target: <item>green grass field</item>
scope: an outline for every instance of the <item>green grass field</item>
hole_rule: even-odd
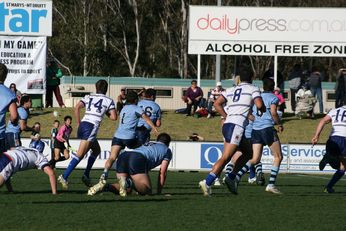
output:
[[[124,230],[265,230],[342,230],[343,204],[346,191],[345,182],[343,178],[335,188],[337,192],[333,194],[323,194],[323,186],[331,176],[319,175],[308,175],[286,174],[279,175],[278,186],[284,194],[279,196],[266,193],[263,186],[249,185],[245,181],[247,177],[244,177],[240,185],[237,196],[230,194],[225,186],[213,187],[213,196],[209,198],[203,197],[197,185],[200,180],[205,177],[207,173],[175,172],[169,172],[166,186],[163,192],[172,196],[143,196],[131,195],[124,199],[111,193],[105,193],[90,197],[85,194],[87,189],[80,180],[83,171],[78,170],[73,173],[70,179],[70,189],[55,196],[50,194],[48,179],[44,174],[37,170],[31,170],[14,175],[12,182],[15,190],[15,194],[8,194],[4,188],[0,189],[0,211],[1,230]],[[155,186],[157,172],[150,173]],[[92,176],[96,179],[101,171],[93,171]],[[57,174],[61,174],[62,170],[57,170]]]
[[[172,136],[172,140],[187,140],[188,136],[195,132],[204,137],[206,141],[215,141],[222,142],[221,126],[220,117],[217,116],[212,119],[202,118],[186,117],[181,114],[176,114],[172,111],[164,111],[163,114],[162,125],[159,129],[160,132],[167,132]],[[308,119],[302,119],[300,120],[291,114],[286,114],[283,119],[285,131],[279,135],[282,143],[309,143],[314,133],[319,120],[322,117],[318,116],[316,120]],[[50,108],[42,111],[32,111],[28,123],[31,127],[35,121],[41,122],[42,128],[41,136],[46,137],[50,137],[50,130],[54,120],[53,111],[56,110],[60,113],[58,118],[62,123],[64,116],[69,115],[74,115],[72,108],[66,108],[62,109],[58,108],[54,109]],[[107,118],[104,118],[97,136],[102,139],[111,139],[118,125],[118,121],[114,122]],[[325,143],[329,135],[330,127],[328,124],[321,135],[320,142]],[[71,137],[76,139],[76,124],[74,120],[72,123],[74,130]],[[26,137],[30,136],[30,133],[23,132],[21,137]]]

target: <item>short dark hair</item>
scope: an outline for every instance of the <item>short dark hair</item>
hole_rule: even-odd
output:
[[[35,121],[34,126],[37,125],[41,126],[40,122],[36,122]]]
[[[106,94],[108,90],[108,84],[106,80],[102,79],[100,80],[98,80],[95,85],[96,87],[96,93]]]
[[[3,83],[5,80],[7,76],[8,72],[8,70],[5,64],[0,63],[0,83]]]
[[[158,141],[163,143],[168,147],[171,141],[171,139],[170,135],[169,135],[166,133],[160,133],[157,138],[157,142]]]
[[[64,121],[67,121],[69,118],[72,122],[72,117],[69,115],[68,115],[64,117]]]
[[[134,91],[129,91],[128,93],[127,91],[126,99],[126,103],[131,104],[135,104],[138,100],[138,94]]]
[[[25,102],[26,103],[29,102],[31,100],[29,95],[24,94],[24,95],[21,96],[20,101],[20,106],[23,106]]]
[[[254,75],[253,71],[249,68],[241,68],[239,72],[240,80],[242,82],[250,82],[252,81],[253,73]]]
[[[191,84],[196,83],[197,85],[197,81],[196,80],[192,80],[191,83]]]
[[[59,123],[60,125],[60,121],[58,120],[54,120],[54,123]]]
[[[269,78],[264,78],[262,82],[263,82],[263,87],[264,91],[274,91],[275,83],[273,79]]]
[[[156,90],[152,88],[150,88],[146,90],[145,93],[145,97],[147,98],[151,98],[153,96],[155,99],[156,95]]]

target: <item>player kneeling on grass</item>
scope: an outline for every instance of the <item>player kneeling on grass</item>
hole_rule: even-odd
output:
[[[56,185],[56,181],[54,172],[50,166],[47,159],[37,150],[23,147],[19,147],[12,150],[5,152],[0,155],[0,187],[7,181],[8,181],[13,174],[17,172],[35,168],[42,169],[49,177],[52,194],[57,194]]]
[[[319,123],[316,129],[315,134],[311,141],[314,146],[318,142],[320,134],[326,124],[332,122],[332,131],[328,140],[326,144],[326,153],[320,163],[320,170],[323,170],[326,164],[328,163],[337,170],[325,188],[325,193],[333,193],[334,191],[333,186],[341,179],[345,172],[346,168],[346,104],[344,106],[331,110]],[[346,102],[346,96],[344,101]],[[334,160],[338,159],[339,161]]]
[[[172,153],[169,146],[171,138],[167,133],[162,133],[158,135],[156,142],[149,142],[131,151],[126,151],[120,154],[116,162],[116,171],[119,182],[118,184],[108,185],[104,190],[113,191],[118,191],[120,196],[125,197],[132,188],[141,195],[152,194],[152,188],[149,175],[149,171],[160,165],[157,188],[157,194],[161,194],[166,178],[169,163],[172,158]]]

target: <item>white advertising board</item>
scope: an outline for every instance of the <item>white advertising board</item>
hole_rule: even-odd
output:
[[[15,0],[17,1],[9,0],[0,0],[0,35],[14,35],[37,36],[52,36],[52,0]]]
[[[231,55],[298,56],[326,56],[341,57],[346,55],[346,42],[344,39],[346,35],[346,8],[293,8],[261,7],[232,7],[190,6],[189,13],[189,54]]]
[[[209,171],[217,160],[221,157],[223,149],[223,143],[205,142],[185,142],[173,141],[170,145],[173,154],[173,158],[169,167],[170,170],[203,171]],[[295,144],[282,144],[283,160],[280,168],[280,172],[293,173],[331,173],[335,171],[328,165],[326,167],[323,172],[319,171],[318,164],[325,152],[325,145],[316,145],[312,148],[311,145]],[[110,154],[111,140],[99,140],[101,148],[101,154],[95,162],[93,168],[98,169],[104,168],[104,164]],[[273,161],[273,157],[268,147],[265,147],[262,154],[263,171],[269,172]],[[49,140],[43,139],[47,144],[44,150],[44,154],[50,160],[50,155]],[[86,168],[89,153],[79,164],[76,168]],[[57,163],[57,168],[66,168],[70,160]],[[78,149],[79,140],[73,139],[70,142],[73,149]],[[22,139],[23,145],[27,147],[29,146],[30,139]]]
[[[46,58],[47,42],[46,37],[10,36],[0,36],[0,62],[6,65],[8,69],[8,74],[5,83],[7,87],[12,83],[16,84],[18,90],[23,93],[32,94],[45,94],[45,84],[46,80],[45,76],[46,68]]]

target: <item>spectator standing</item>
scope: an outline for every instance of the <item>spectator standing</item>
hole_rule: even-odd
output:
[[[58,66],[55,61],[50,61],[47,67],[46,72],[46,82],[46,107],[52,107],[53,105],[53,91],[60,107],[65,107],[60,91],[59,84],[60,86],[60,80],[63,75],[61,70]]]
[[[121,91],[120,95],[118,95],[117,99],[117,103],[116,108],[118,113],[120,114],[120,113],[122,109],[126,103],[126,93],[125,88],[122,88]]]
[[[300,64],[295,64],[293,68],[288,77],[290,90],[290,94],[291,106],[293,112],[295,112],[296,107],[296,103],[295,96],[301,84],[301,79],[303,75],[303,73],[302,68]]]
[[[317,67],[313,67],[309,79],[309,85],[313,96],[318,99],[319,105],[320,114],[323,114],[323,104],[322,89],[321,85],[322,81],[322,76]]]
[[[283,96],[280,91],[281,91],[281,89],[277,87],[274,90],[275,97],[276,96],[279,100],[278,105],[277,109],[278,107],[278,111],[281,111],[279,112],[284,113],[285,105],[285,100]]]
[[[191,110],[193,106],[193,109],[192,114],[194,114],[201,101],[201,100],[203,97],[203,92],[201,88],[197,86],[197,82],[196,80],[192,80],[191,82],[191,86],[187,89],[185,96],[186,96],[187,103],[186,114],[187,116],[191,116]]]
[[[339,70],[336,82],[335,91],[336,96],[335,107],[336,108],[343,106],[345,104],[344,100],[346,95],[346,68],[343,68]]]
[[[212,90],[208,100],[208,104],[207,111],[208,109],[208,114],[207,118],[211,118],[211,117],[213,113],[212,108],[216,99],[220,96],[223,91],[225,91],[226,90],[222,87],[222,83],[221,82],[217,82],[216,87]]]
[[[21,96],[23,94],[16,88],[16,84],[15,83],[11,83],[9,89],[10,87],[10,90],[14,92],[17,98],[17,105],[19,105]]]

